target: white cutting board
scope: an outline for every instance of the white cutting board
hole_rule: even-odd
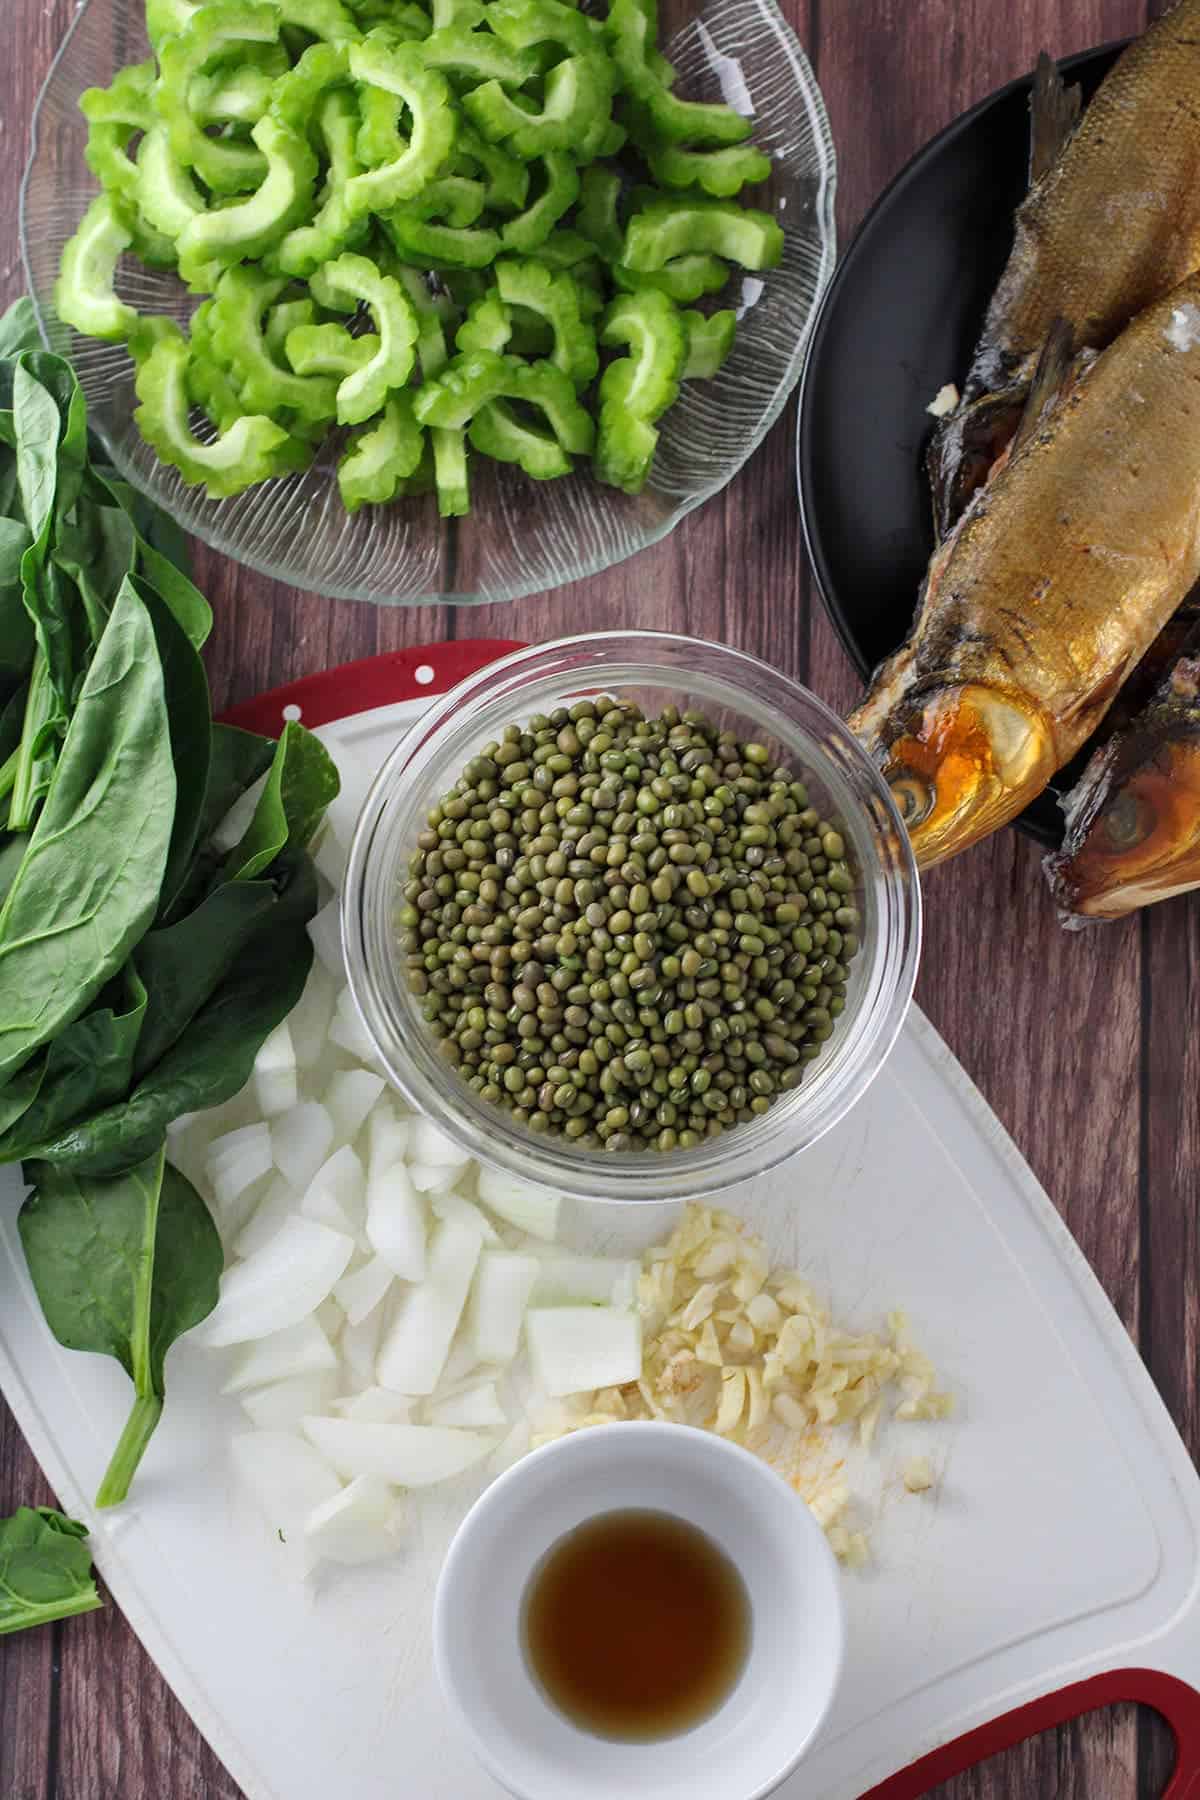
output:
[[[929,1751],[1037,1697],[1108,1670],[1162,1670],[1200,1688],[1200,1480],[1119,1321],[1048,1200],[996,1120],[927,1022],[915,1009],[885,1070],[851,1114],[815,1148],[726,1200],[766,1236],[775,1257],[805,1269],[847,1322],[869,1327],[899,1305],[958,1402],[949,1424],[886,1427],[870,1457],[847,1456],[873,1545],[872,1567],[846,1576],[850,1645],[845,1683],[817,1747],[779,1792],[785,1800],[852,1800]],[[16,1170],[0,1170],[0,1385],[65,1509],[89,1523],[99,1570],[171,1686],[252,1800],[495,1800],[501,1791],[474,1763],[441,1702],[430,1667],[430,1602],[443,1549],[481,1482],[471,1477],[423,1505],[415,1546],[391,1565],[335,1572],[307,1587],[290,1585],[286,1556],[230,1482],[223,1447],[240,1411],[218,1395],[221,1362],[182,1343],[169,1356],[167,1409],[126,1509],[97,1516],[90,1503],[128,1406],[128,1383],[113,1363],[61,1350],[45,1328],[24,1269],[15,1223],[20,1186]],[[441,682],[426,660],[416,670],[423,698],[362,713],[327,730],[376,764]],[[576,1209],[572,1234],[580,1244],[641,1246],[669,1229],[672,1207]],[[915,1453],[928,1454],[941,1476],[930,1495],[908,1495],[899,1472]],[[342,688],[342,711],[379,692],[380,664]],[[924,1788],[912,1772],[880,1790],[898,1800]],[[697,1770],[696,1800],[723,1800]],[[392,664],[392,691],[421,692]],[[1178,1722],[1186,1730],[1200,1715],[1187,1695]]]

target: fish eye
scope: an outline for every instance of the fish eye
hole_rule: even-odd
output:
[[[1124,852],[1136,847],[1150,835],[1155,822],[1152,811],[1139,796],[1127,790],[1119,796],[1105,814],[1103,824],[1104,834],[1115,851]]]
[[[891,779],[890,784],[891,791],[905,826],[911,828],[923,822],[933,809],[935,795],[931,785],[923,779],[912,774],[904,774]]]

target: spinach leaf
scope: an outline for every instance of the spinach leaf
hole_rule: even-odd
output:
[[[148,995],[146,1015],[137,1047],[134,1073],[138,1078],[155,1065],[177,1039],[224,979],[259,926],[277,906],[276,890],[270,880],[251,883],[228,883],[211,893],[190,913],[173,924],[157,928],[146,935],[134,953],[134,963]]]
[[[196,650],[201,649],[206,641],[212,626],[212,612],[206,599],[174,562],[163,555],[148,542],[138,537],[135,541],[135,561],[144,581],[151,585],[168,607]]]
[[[264,871],[285,848],[303,849],[311,838],[329,803],[339,792],[339,780],[334,763],[319,739],[297,722],[286,723],[276,751],[271,772],[246,833],[227,859],[226,870],[229,880],[250,880]]]
[[[0,713],[0,762],[5,762],[16,751],[21,739],[27,693],[27,684],[23,684],[10,695]]]
[[[298,1001],[311,967],[312,947],[306,927],[318,904],[315,872],[307,855],[301,853],[279,872],[287,880],[273,907],[229,967],[224,978],[173,1045],[135,1087],[126,1101],[96,1113],[30,1153],[62,1168],[92,1175],[114,1175],[147,1157],[163,1143],[167,1123],[184,1113],[215,1105],[235,1094],[248,1081],[260,1044]]]
[[[117,994],[70,1024],[52,1040],[43,1058],[29,1064],[0,1094],[3,1100],[36,1068],[41,1077],[37,1092],[23,1112],[0,1135],[0,1163],[26,1159],[40,1142],[64,1130],[73,1120],[116,1102],[127,1091],[134,1077],[136,1052],[147,1008],[147,993],[134,965],[128,964],[117,981]]]
[[[164,1359],[171,1344],[210,1313],[217,1301],[223,1260],[219,1237],[204,1203],[189,1182],[166,1161],[162,1149],[117,1180],[96,1180],[37,1163],[26,1168],[34,1189],[17,1221],[31,1277],[50,1330],[64,1347],[109,1355],[119,1361],[134,1382],[135,1403],[99,1489],[96,1504],[103,1508],[123,1500],[164,1406]]]
[[[0,1093],[0,1129],[6,1132],[26,1113],[37,1097],[45,1074],[45,1058],[27,1064]]]
[[[0,837],[0,904],[2,904],[14,880],[27,846],[28,838],[26,834],[17,833]]]
[[[134,536],[135,555],[131,566],[151,584],[169,606],[197,649],[202,648],[211,630],[212,614],[207,601],[189,578],[186,539],[178,527],[135,490],[107,470],[93,466],[88,473],[88,490],[110,509],[115,508],[130,520]]]
[[[277,747],[275,741],[222,723],[214,723],[212,734],[212,756],[200,835],[201,842],[206,843],[235,802],[271,765]]]
[[[196,648],[170,607],[153,588],[133,576],[130,583],[142,599],[152,623],[162,675],[175,779],[175,809],[169,850],[161,888],[160,907],[165,913],[181,888],[193,859],[203,813],[211,753],[212,729],[210,695],[205,671]]]
[[[74,698],[80,671],[77,622],[71,605],[72,587],[50,561],[56,519],[66,518],[79,493],[87,458],[86,405],[72,369],[58,357],[28,351],[16,365],[13,380],[13,413],[16,443],[17,484],[32,542],[22,558],[21,571],[24,599],[45,659],[59,714],[64,722]]]
[[[14,358],[24,351],[39,348],[41,342],[36,312],[29,296],[22,296],[10,305],[0,319],[0,359]]]
[[[144,933],[156,910],[174,822],[175,783],[163,682],[153,627],[143,602],[129,583],[124,583],[82,689],[47,799],[0,912],[0,1088],[37,1048],[86,1009]]]
[[[0,676],[20,678],[27,674],[33,657],[34,637],[33,623],[24,605],[21,578],[22,559],[31,542],[29,531],[23,522],[0,516]]]
[[[92,642],[98,641],[123,579],[134,566],[135,534],[129,517],[111,505],[98,506],[85,495],[80,495],[69,518],[59,519],[52,557],[54,565],[71,579],[81,596]]]
[[[85,1526],[50,1508],[19,1508],[12,1517],[0,1521],[0,1636],[101,1608],[103,1604],[93,1574]]]

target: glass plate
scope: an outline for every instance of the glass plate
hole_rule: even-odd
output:
[[[148,55],[141,0],[86,0],[60,49],[37,105],[21,202],[21,239],[28,280],[48,343],[75,361],[94,426],[119,470],[188,530],[221,552],[266,575],[310,591],[386,604],[415,604],[442,597],[465,603],[506,600],[594,573],[659,540],[687,513],[725,485],[762,441],[798,378],[810,320],[833,266],[835,159],[825,108],[807,59],[773,0],[712,0],[684,22],[665,46],[680,73],[676,91],[687,98],[727,100],[755,116],[754,141],[773,158],[772,177],[750,197],[779,215],[786,234],[782,265],[762,278],[736,274],[717,304],[735,307],[741,317],[734,351],[714,380],[687,383],[664,421],[651,480],[640,496],[630,497],[595,482],[584,464],[573,475],[542,484],[478,455],[471,462],[471,516],[442,522],[432,495],[345,514],[335,481],[336,442],[330,442],[306,475],[267,483],[232,500],[212,501],[158,461],[136,431],[133,367],[123,347],[81,338],[54,318],[52,296],[62,250],[98,187],[83,158],[87,132],[77,102],[86,87],[107,85],[119,67]],[[197,303],[176,279],[124,259],[118,273],[118,292],[141,310],[168,313],[184,322]]]

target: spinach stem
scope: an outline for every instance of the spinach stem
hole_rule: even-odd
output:
[[[115,1505],[126,1499],[131,1482],[163,1411],[163,1397],[149,1392],[137,1397],[96,1496],[96,1507],[102,1509]]]
[[[15,753],[16,761],[13,778],[8,827],[11,831],[27,831],[32,824],[34,813],[48,783],[47,758],[35,752],[37,741],[53,710],[54,698],[47,660],[40,647],[36,653],[27,696],[21,741]]]
[[[14,750],[0,766],[0,799],[10,792],[15,780],[18,756],[18,751]]]

